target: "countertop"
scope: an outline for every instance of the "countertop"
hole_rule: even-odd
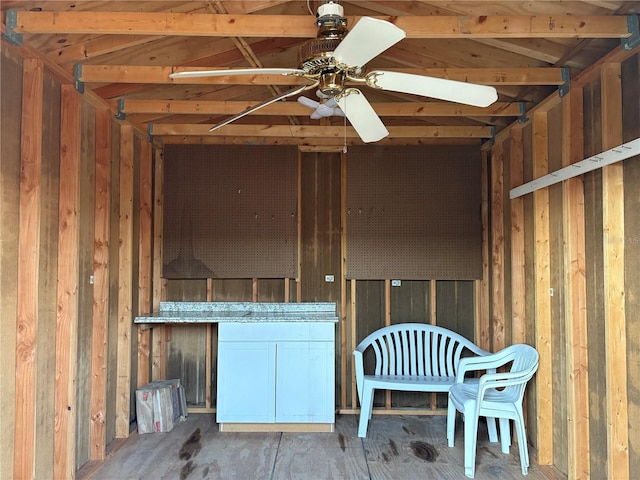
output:
[[[140,316],[135,318],[134,322],[138,324],[163,323],[211,323],[232,322],[239,323],[262,322],[328,322],[337,323],[336,304],[331,302],[276,303],[272,302],[161,302],[159,311],[146,316]]]

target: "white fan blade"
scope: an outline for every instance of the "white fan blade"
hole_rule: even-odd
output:
[[[320,106],[319,102],[313,100],[303,96],[302,96],[298,98],[298,102],[305,106],[306,106],[312,109],[316,109]]]
[[[219,76],[242,75],[278,74],[287,75],[301,75],[305,73],[304,70],[288,68],[250,68],[248,69],[224,69],[210,70],[188,71],[176,72],[169,75],[170,78],[185,78],[204,77]]]
[[[311,85],[307,85],[290,90],[282,94],[265,101],[253,106],[246,110],[226,119],[226,120],[215,125],[209,129],[210,132],[214,131],[230,123],[266,106],[271,104],[302,92],[302,91],[316,87],[318,83]]]
[[[497,101],[497,92],[494,87],[438,78],[398,72],[380,71],[374,71],[366,74],[366,81],[369,86],[375,88],[424,96],[480,107],[486,107]]]
[[[390,134],[364,95],[359,90],[351,88],[346,90],[343,94],[337,97],[337,101],[340,107],[358,134],[365,143],[374,142],[380,140]]]
[[[358,22],[348,33],[336,48],[333,54],[334,59],[340,63],[353,67],[363,66],[369,61],[401,40],[407,35],[403,30],[389,22],[369,17],[362,17]]]

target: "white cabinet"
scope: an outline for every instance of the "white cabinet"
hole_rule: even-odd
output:
[[[309,423],[333,424],[335,420],[335,323],[325,322],[290,322],[248,323],[219,323],[218,336],[217,422],[221,424],[230,423],[284,423],[288,424]]]

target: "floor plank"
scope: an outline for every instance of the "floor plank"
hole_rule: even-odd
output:
[[[357,415],[337,415],[335,433],[261,433],[219,432],[213,414],[192,414],[184,422],[178,423],[172,432],[141,435],[134,434],[115,454],[90,476],[94,480],[165,479],[198,480],[202,479],[247,480],[324,480],[328,479],[345,480],[397,480],[421,478],[464,479],[462,423],[458,420],[455,447],[449,448],[446,444],[446,416],[375,415],[370,422],[367,438],[357,438]],[[521,476],[517,445],[512,446],[510,455],[502,454],[499,444],[489,443],[485,424],[480,424],[475,478],[479,480],[521,478],[536,480],[547,478],[538,466],[532,463],[527,477]]]

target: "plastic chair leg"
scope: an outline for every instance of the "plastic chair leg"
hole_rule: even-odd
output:
[[[368,422],[371,416],[374,392],[374,389],[364,386],[363,389],[361,408],[359,423],[358,433],[358,437],[362,438],[366,437]]]
[[[464,455],[465,475],[470,478],[474,478],[475,472],[475,463],[477,439],[478,416],[466,415],[464,417]]]
[[[447,439],[449,448],[454,446],[455,429],[456,413],[457,411],[450,399],[448,403],[447,424]]]
[[[502,452],[506,454],[509,453],[509,448],[511,444],[510,426],[510,422],[508,418],[499,418],[500,430],[500,439]]]
[[[527,475],[529,465],[529,461],[528,448],[525,429],[524,421],[521,417],[515,420],[516,429],[518,437],[519,453],[520,453],[521,465],[523,475]]]
[[[490,442],[494,442],[492,443],[498,442],[498,436],[496,424],[496,419],[493,417],[486,417],[488,431],[489,437]]]

